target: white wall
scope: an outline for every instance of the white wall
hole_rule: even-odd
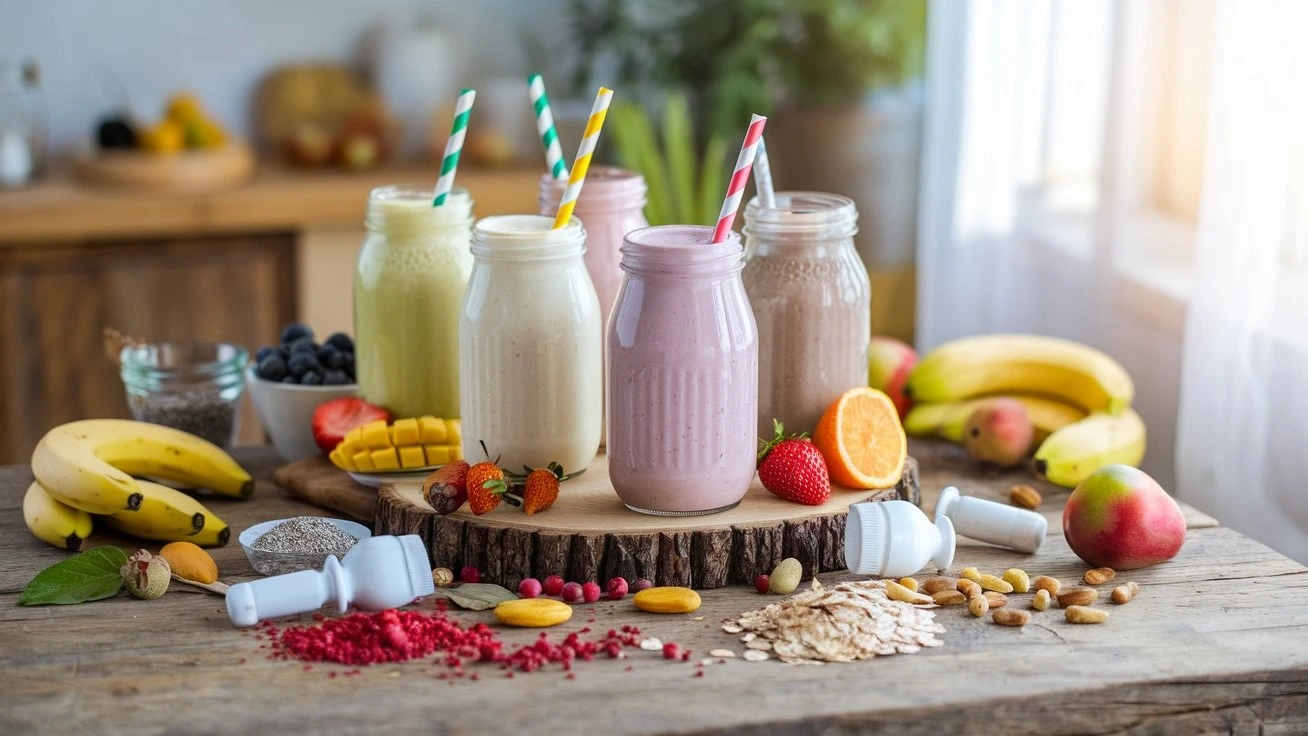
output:
[[[425,17],[455,32],[462,44],[471,84],[489,75],[525,75],[533,65],[548,65],[528,48],[558,48],[567,31],[566,0],[210,0],[0,0],[0,58],[34,57],[40,65],[52,141],[57,149],[86,139],[100,113],[110,104],[101,80],[122,79],[134,111],[151,119],[158,116],[169,93],[193,89],[224,124],[243,134],[249,127],[249,102],[259,80],[273,68],[287,63],[310,61],[362,62],[365,37],[369,29],[388,19],[409,25]]]

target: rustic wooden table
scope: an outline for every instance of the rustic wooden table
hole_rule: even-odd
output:
[[[628,661],[599,660],[577,667],[574,681],[551,669],[509,679],[488,667],[478,681],[441,682],[421,663],[365,667],[358,676],[329,678],[330,666],[268,660],[253,637],[230,627],[220,598],[173,589],[159,601],[139,601],[125,596],[78,606],[18,607],[17,594],[36,572],[65,555],[34,540],[23,527],[19,502],[31,475],[25,467],[0,470],[0,732],[180,733],[339,732],[578,732],[856,733],[882,726],[898,734],[1111,733],[1308,734],[1308,569],[1190,509],[1191,532],[1180,556],[1166,564],[1120,576],[1141,583],[1142,594],[1100,626],[1067,625],[1058,609],[1039,614],[1023,629],[1003,628],[954,608],[940,609],[945,646],[917,653],[817,668],[738,660],[708,666],[700,679],[692,665],[666,662],[652,652],[634,651]],[[703,607],[694,614],[666,616],[639,613],[626,601],[600,603],[560,629],[577,630],[591,617],[599,630],[635,623],[648,635],[680,642],[701,654],[718,647],[742,651],[738,640],[720,631],[719,621],[775,600],[741,586],[705,592]],[[956,563],[997,571],[1015,565],[1072,582],[1086,567],[1065,547],[1057,520],[1065,494],[1044,486],[1051,537],[1035,557],[963,543]],[[947,447],[915,444],[912,450],[922,463],[923,502],[929,509],[942,485],[952,483],[975,495],[996,495],[1019,475],[979,477]],[[250,502],[213,502],[214,509],[238,531],[259,520],[316,512],[265,481]],[[225,581],[253,575],[236,542],[216,553]],[[240,460],[265,480],[278,462],[270,450],[240,452]],[[508,642],[530,642],[535,631],[504,631]],[[489,614],[458,612],[461,621],[486,620]],[[128,544],[108,536],[93,541]]]

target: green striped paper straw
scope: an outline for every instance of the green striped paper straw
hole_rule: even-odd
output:
[[[569,172],[563,153],[546,93],[542,75],[536,73],[528,76],[528,84],[530,97],[536,116],[536,126],[545,152],[547,167],[555,180],[563,180],[568,178]]]
[[[457,166],[465,139],[470,114],[476,95],[475,89],[463,89],[456,102],[454,118],[450,135],[447,140],[442,161],[440,176],[436,185],[433,206],[444,206],[453,187]]]

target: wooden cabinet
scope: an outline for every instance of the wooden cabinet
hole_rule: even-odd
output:
[[[207,340],[235,342],[252,350],[275,339],[281,326],[295,317],[295,236],[289,232],[277,234],[67,244],[12,245],[0,251],[0,464],[25,462],[42,434],[57,424],[82,418],[130,416],[116,368],[104,351],[101,331],[108,326],[146,340]],[[242,420],[242,441],[259,441],[261,435],[247,399]]]

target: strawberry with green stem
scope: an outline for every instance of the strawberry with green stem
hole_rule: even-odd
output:
[[[831,498],[831,486],[829,472],[822,455],[804,433],[797,435],[787,435],[781,422],[774,419],[774,436],[771,441],[759,440],[758,467],[759,478],[765,488],[781,498],[794,502],[809,505],[820,505]]]
[[[504,493],[509,489],[503,470],[492,462],[482,462],[468,468],[466,479],[467,497],[470,509],[476,515],[482,515],[495,509],[501,503]]]
[[[566,474],[559,463],[551,462],[547,467],[534,469],[524,466],[526,476],[518,496],[509,496],[520,503],[522,510],[529,515],[548,509],[558,498],[561,482]]]

